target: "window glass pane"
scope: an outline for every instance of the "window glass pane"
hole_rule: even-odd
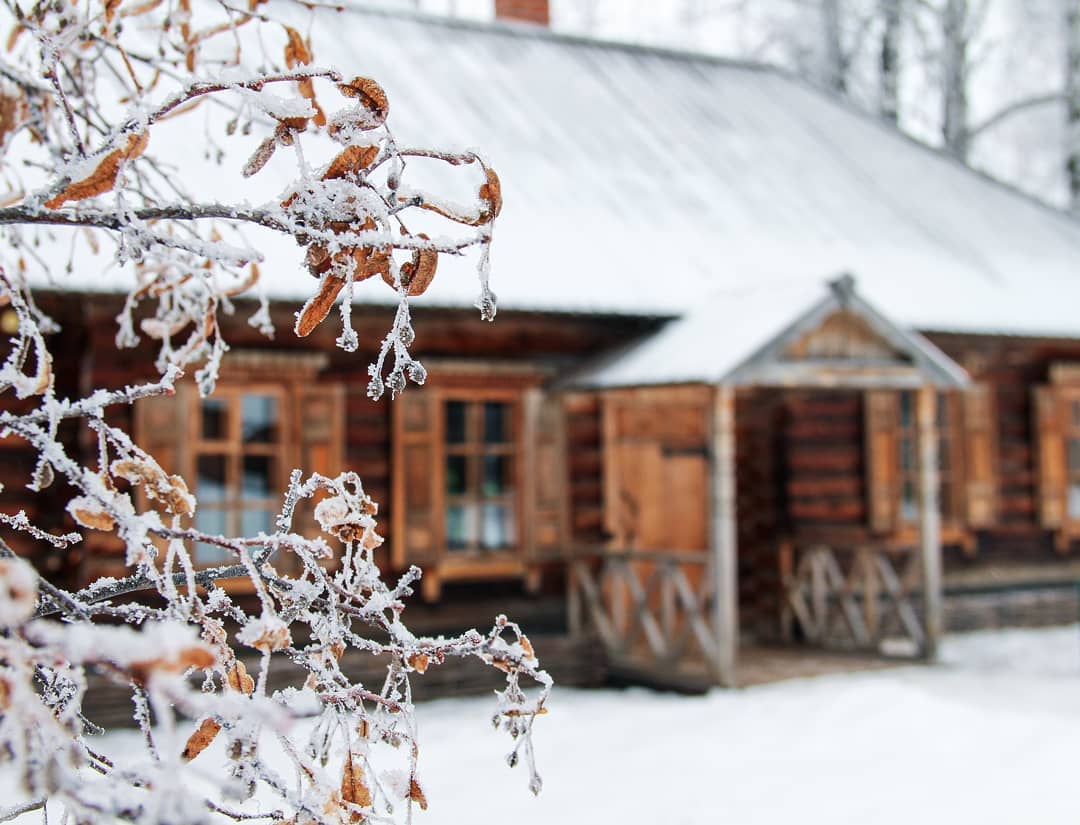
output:
[[[475,505],[454,504],[446,507],[446,537],[448,549],[452,551],[460,551],[477,544],[477,511]]]
[[[272,533],[273,515],[268,509],[243,509],[240,515],[240,532],[243,537],[251,537],[261,533]]]
[[[494,444],[506,443],[509,439],[509,405],[501,402],[486,402],[483,406],[483,439],[485,443]]]
[[[910,438],[901,438],[899,442],[901,470],[906,473],[916,470],[914,441]]]
[[[906,428],[912,427],[914,422],[914,414],[913,405],[914,394],[909,391],[904,391],[899,393],[899,422],[901,427]]]
[[[463,495],[467,488],[467,460],[465,456],[457,455],[448,455],[446,459],[446,493],[450,495]]]
[[[271,443],[278,440],[277,425],[278,416],[277,405],[277,400],[274,396],[245,394],[242,398],[241,405],[241,417],[242,439],[244,443]]]
[[[272,496],[274,491],[273,478],[273,458],[269,456],[249,456],[243,457],[243,466],[241,496],[246,499],[253,498],[267,498]]]
[[[944,429],[948,427],[949,417],[949,413],[948,396],[944,394],[937,394],[937,425],[939,429]]]
[[[202,501],[208,502],[221,501],[225,500],[226,484],[226,457],[222,455],[199,455],[197,463],[197,496]]]
[[[1080,471],[1080,439],[1072,438],[1068,440],[1068,469],[1071,471]]]
[[[486,549],[498,549],[510,546],[513,541],[513,512],[511,506],[507,504],[488,503],[483,505],[482,516],[482,546]]]
[[[505,494],[511,490],[512,484],[510,467],[511,463],[509,455],[483,455],[483,470],[482,493],[486,496],[497,496]]]
[[[459,401],[448,401],[445,407],[445,441],[450,444],[463,444],[466,440],[466,403]]]
[[[214,536],[223,535],[226,531],[226,515],[224,511],[201,506],[196,510],[195,519],[195,529],[205,534]],[[197,565],[212,565],[225,563],[231,560],[231,554],[223,548],[202,542],[197,542],[194,547],[194,560]]]
[[[950,445],[947,439],[940,439],[938,447],[938,466],[940,471],[944,472],[948,472],[951,466]]]
[[[918,515],[918,501],[917,494],[914,483],[910,480],[905,480],[902,485],[902,493],[900,511],[901,518],[905,521],[913,521],[917,519]]]
[[[953,508],[952,504],[953,498],[952,486],[951,483],[942,482],[939,487],[939,512],[944,515],[953,513]]]
[[[1068,493],[1068,515],[1071,517],[1080,517],[1080,482],[1070,482]]]
[[[224,399],[207,398],[202,401],[201,416],[201,437],[205,440],[220,440],[228,437],[228,425],[227,421],[228,405]]]

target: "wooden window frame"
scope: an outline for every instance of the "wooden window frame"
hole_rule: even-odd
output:
[[[1080,440],[1080,420],[1076,417],[1080,411],[1080,363],[1055,363],[1050,366],[1049,383],[1035,388],[1033,404],[1033,433],[1038,481],[1037,508],[1040,526],[1053,532],[1055,548],[1064,554],[1080,536],[1080,512],[1072,513],[1069,506],[1069,492],[1072,481],[1080,482],[1080,467],[1072,468],[1069,461],[1070,442]]]
[[[421,585],[424,600],[438,600],[443,582],[520,579],[529,593],[539,590],[544,563],[562,554],[569,529],[562,399],[543,390],[544,372],[516,364],[491,371],[482,364],[454,364],[454,368],[433,370],[425,387],[411,389],[392,404],[392,527],[389,545],[393,567],[400,570],[415,564],[425,570]],[[509,404],[512,430],[513,477],[514,541],[504,549],[449,549],[446,532],[446,404],[449,400],[470,403],[499,402]]]
[[[496,578],[521,575],[525,573],[524,550],[525,506],[525,442],[522,391],[511,389],[448,388],[436,389],[434,431],[434,470],[436,477],[432,507],[435,517],[438,578],[443,580]],[[446,404],[456,401],[478,406],[488,402],[509,404],[512,433],[510,451],[514,458],[512,471],[513,489],[510,495],[514,509],[513,541],[506,547],[488,550],[469,548],[462,550],[450,549],[446,534],[446,515],[450,497],[446,491],[446,459],[448,454],[446,438]]]
[[[918,502],[920,482],[920,456],[917,411],[918,391],[914,389],[898,389],[886,391],[874,391],[876,401],[868,394],[866,403],[877,407],[867,411],[867,492],[871,509],[871,529],[880,534],[891,544],[902,546],[914,545],[919,541],[920,521]],[[967,442],[962,391],[940,390],[936,394],[938,406],[936,425],[938,432],[939,472],[949,480],[950,496],[941,500],[941,540],[943,544],[959,546],[970,555],[975,550],[975,534],[967,510],[968,457],[965,448]],[[906,481],[915,495],[916,508],[910,515],[904,512]],[[901,414],[905,395],[910,401],[910,415],[905,425]],[[910,451],[909,465],[905,467],[902,457],[905,441]],[[887,510],[875,515],[874,507]],[[872,416],[879,417],[875,424]]]
[[[202,400],[192,382],[181,382],[174,398],[148,398],[137,403],[135,414],[135,441],[154,452],[164,444],[172,458],[164,469],[182,475],[199,500],[197,465],[199,455],[224,454],[228,463],[224,506],[226,524],[225,535],[238,535],[243,497],[233,495],[232,479],[239,483],[243,454],[270,454],[276,462],[272,481],[274,488],[265,501],[265,509],[275,517],[279,512],[291,469],[298,466],[306,473],[318,471],[331,476],[343,469],[345,445],[344,408],[344,385],[319,378],[328,361],[323,354],[240,350],[225,360],[217,388],[210,399],[227,399],[235,414],[229,415],[226,439],[202,439]],[[278,399],[278,437],[272,445],[242,444],[240,406],[244,394],[268,395]],[[174,404],[175,436],[153,431],[144,403]],[[311,537],[319,533],[313,518],[314,501],[300,502],[294,516],[293,531]],[[303,419],[312,400],[324,403],[325,426],[318,428],[324,443],[314,443],[305,431],[313,429]],[[221,583],[233,592],[247,592],[254,586],[247,578],[225,580]],[[215,566],[219,561],[197,562],[195,548],[190,548],[196,568]],[[315,451],[324,466],[308,466]],[[148,506],[140,490],[140,507]]]
[[[259,382],[228,382],[219,387],[210,398],[202,399],[195,393],[189,394],[190,402],[187,412],[189,441],[188,476],[200,510],[224,511],[224,536],[242,535],[241,522],[244,511],[248,509],[264,510],[274,517],[280,510],[281,495],[287,487],[290,464],[290,446],[293,442],[291,405],[287,389],[281,385]],[[277,439],[270,442],[244,442],[242,436],[242,404],[245,396],[269,397],[275,399]],[[271,473],[271,494],[263,500],[245,499],[243,495],[243,459],[248,456],[263,456],[271,458],[275,465]],[[204,456],[224,456],[226,464],[225,493],[220,504],[207,502],[199,489],[199,459]],[[225,401],[228,414],[226,419],[227,431],[223,439],[206,439],[202,432],[203,408],[206,402]],[[222,560],[199,561],[197,548],[193,548],[192,560],[197,568],[221,564]]]

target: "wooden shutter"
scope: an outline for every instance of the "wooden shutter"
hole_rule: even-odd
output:
[[[1043,527],[1055,529],[1061,527],[1064,520],[1066,481],[1066,458],[1063,431],[1062,408],[1057,391],[1052,387],[1036,387],[1034,393],[1037,454],[1037,467],[1039,482],[1039,510],[1040,522]]]
[[[560,397],[546,394],[541,389],[529,389],[524,395],[525,435],[524,445],[526,506],[525,515],[525,544],[526,558],[533,559],[565,553],[567,549],[568,524],[565,415]]]
[[[297,390],[295,397],[292,440],[298,452],[293,461],[306,477],[314,473],[334,477],[344,469],[344,388],[340,385],[306,386]],[[301,502],[297,509],[293,529],[310,538],[319,532],[314,520],[314,507],[324,494],[320,493],[312,499]]]
[[[402,568],[413,563],[422,566],[437,562],[442,532],[442,466],[440,406],[437,394],[430,390],[410,388],[393,401],[393,507],[392,560],[395,567]]]
[[[899,487],[897,430],[898,424],[898,397],[895,391],[874,390],[866,392],[864,415],[867,497],[870,530],[880,533],[891,532],[895,526],[900,491]]]
[[[167,473],[183,475],[190,489],[194,489],[195,479],[186,477],[193,473],[189,463],[190,429],[195,424],[191,420],[191,396],[196,390],[188,383],[176,385],[176,393],[172,396],[154,396],[139,399],[135,404],[134,416],[136,444],[153,456]]]
[[[963,476],[965,505],[963,515],[967,526],[973,528],[984,528],[993,525],[996,515],[996,435],[993,408],[993,387],[981,382],[970,387],[961,394],[964,463]]]

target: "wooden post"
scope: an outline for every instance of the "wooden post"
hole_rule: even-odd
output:
[[[943,627],[942,556],[939,493],[937,415],[937,390],[933,387],[922,387],[918,392],[917,413],[919,445],[920,489],[920,543],[926,640],[923,653],[926,658],[934,658]]]
[[[714,391],[711,420],[710,561],[708,573],[712,579],[713,599],[711,621],[716,647],[712,663],[716,679],[722,686],[733,687],[736,683],[736,660],[739,634],[738,621],[735,443],[735,388],[721,385]]]

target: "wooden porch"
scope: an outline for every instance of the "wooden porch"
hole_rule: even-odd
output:
[[[713,383],[615,388],[598,393],[602,414],[603,496],[606,547],[577,549],[569,557],[568,607],[572,634],[600,639],[612,667],[639,681],[676,687],[704,683],[734,687],[799,674],[804,656],[807,675],[834,665],[861,668],[894,657],[933,659],[942,629],[942,524],[939,505],[938,393],[967,385],[966,373],[926,341],[891,324],[855,293],[853,279],[845,277],[831,283],[828,295]],[[737,400],[758,389],[788,392],[801,389],[824,393],[903,392],[912,398],[911,444],[917,466],[912,475],[914,517],[901,542],[875,531],[873,523],[852,531],[851,516],[836,510],[832,526],[817,537],[787,529],[785,513],[770,521],[752,563],[772,568],[767,600],[771,636],[758,636],[742,627],[747,599],[739,546],[758,515],[741,495],[740,474],[754,470],[737,414]],[[798,653],[778,653],[760,645],[784,642]],[[900,491],[894,482],[884,493],[893,502]],[[873,449],[870,430],[858,451]]]

